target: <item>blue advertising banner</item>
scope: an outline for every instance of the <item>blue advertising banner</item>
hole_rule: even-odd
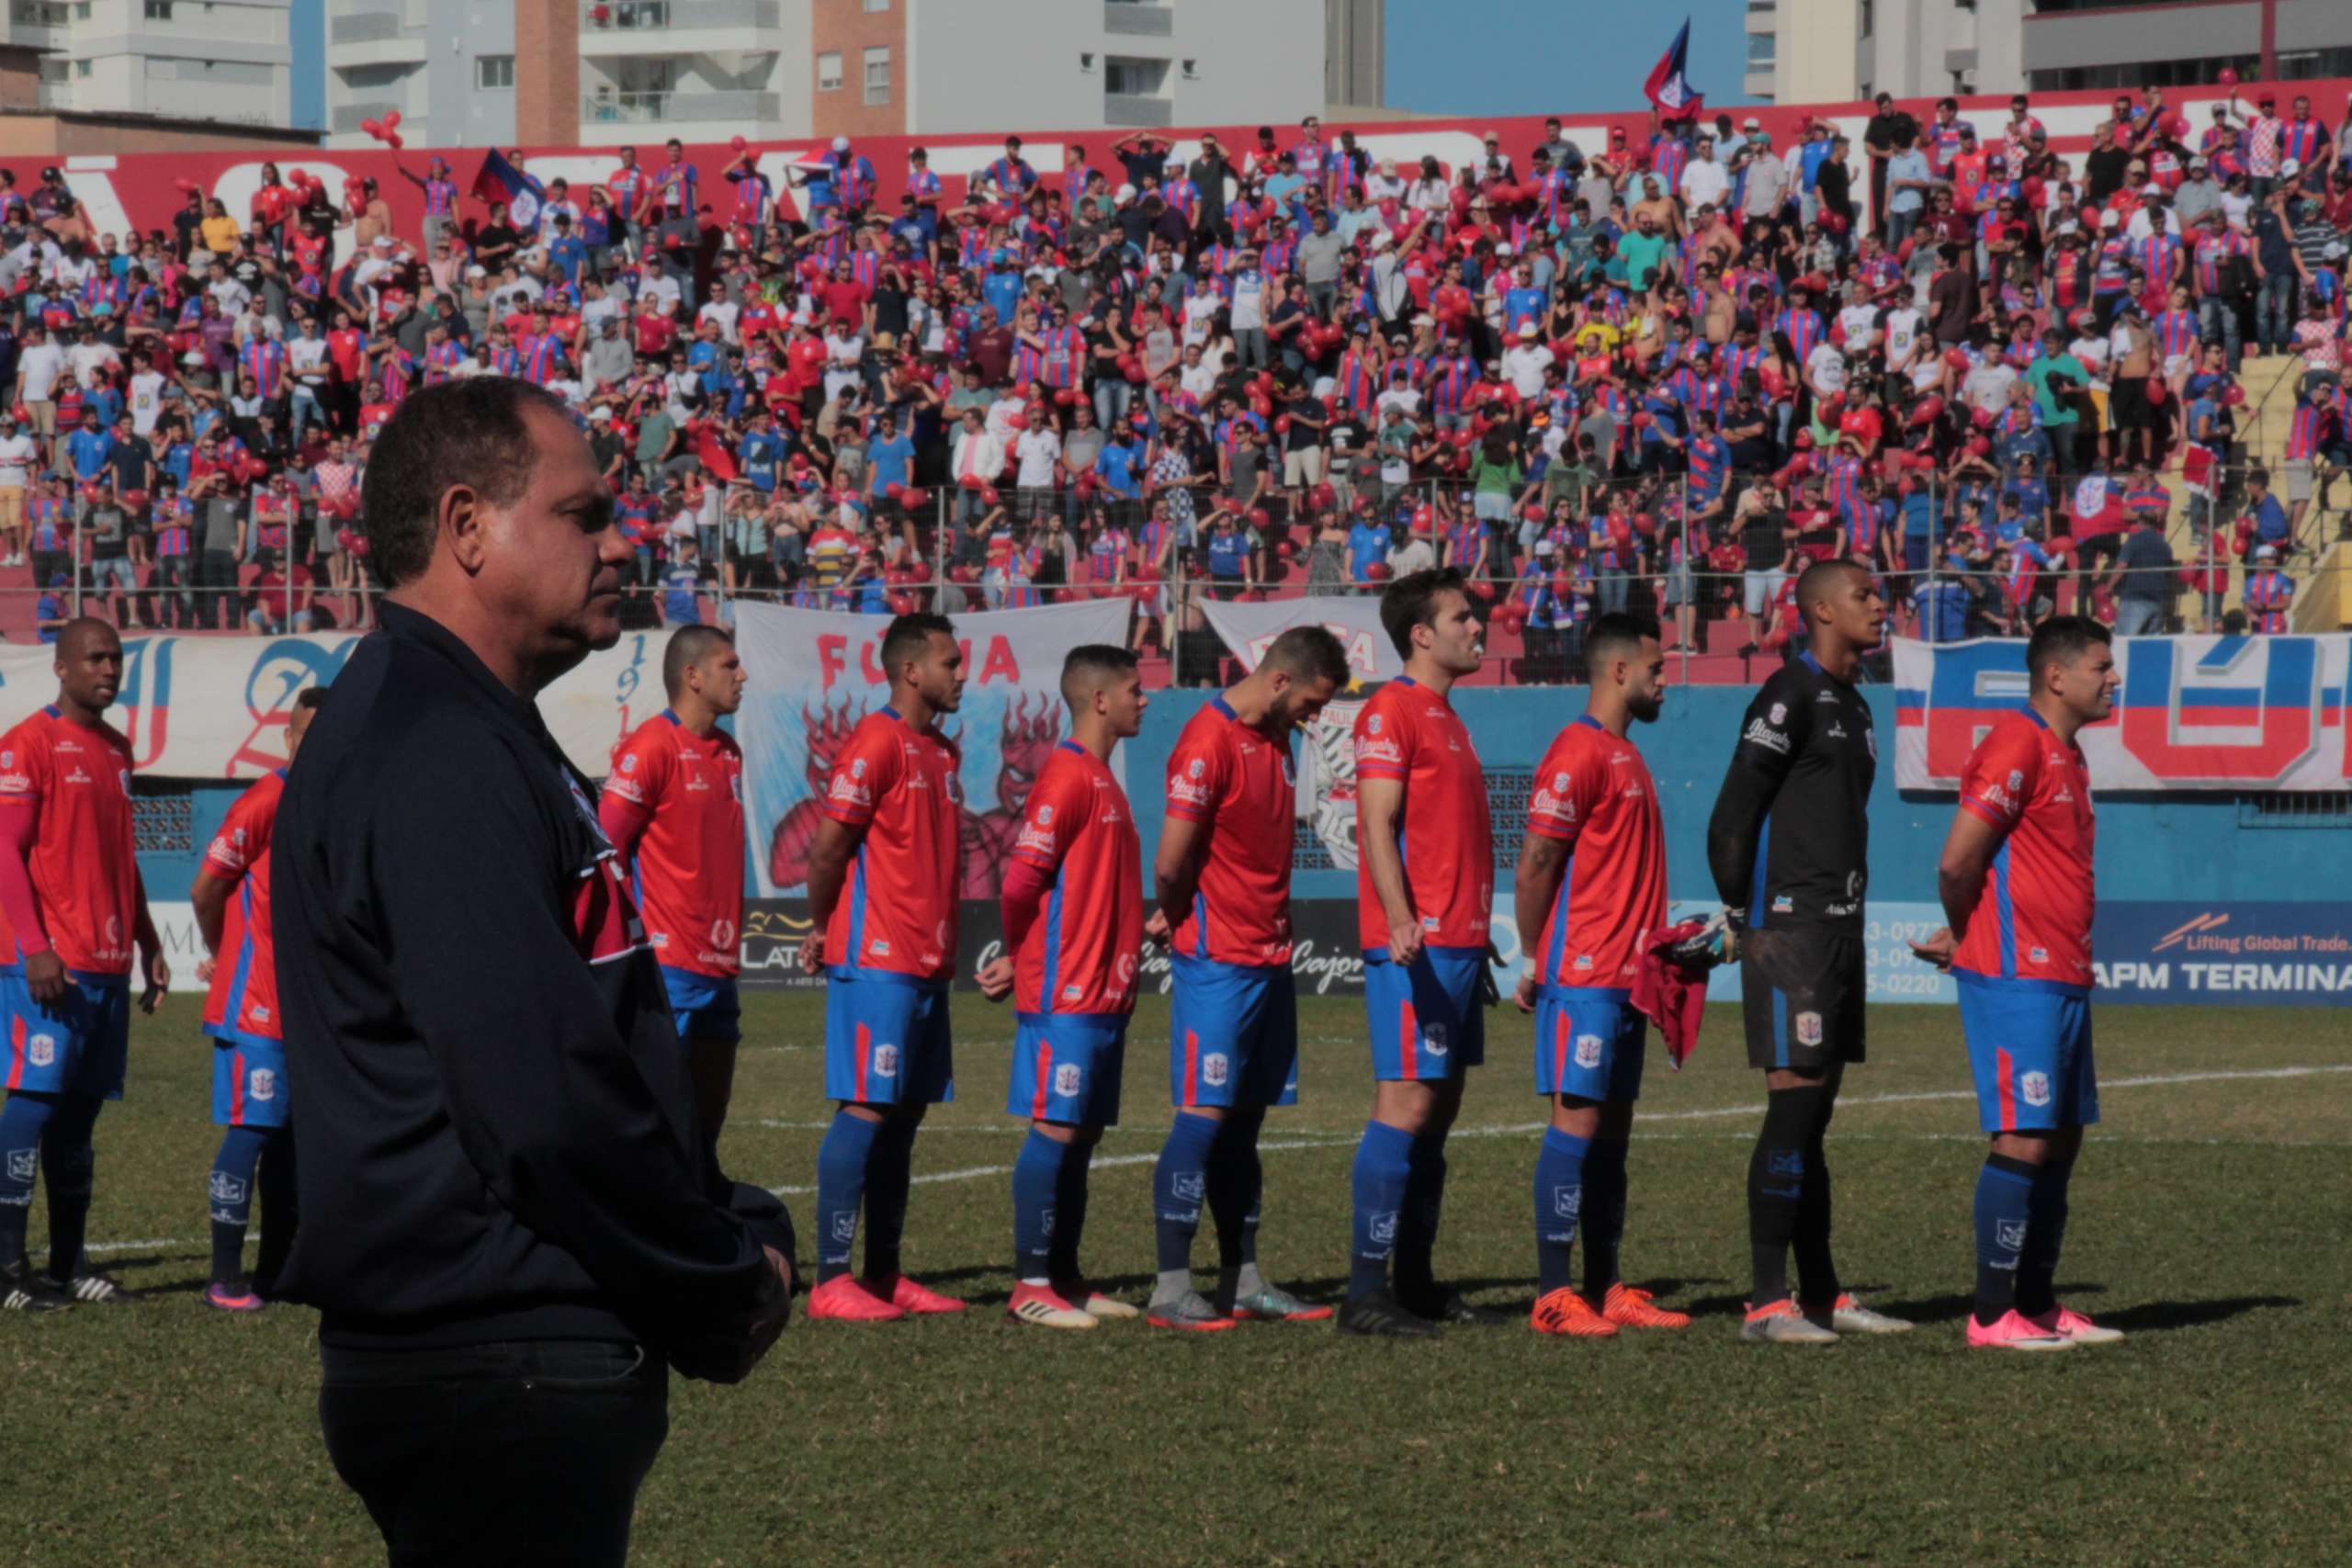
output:
[[[2098,911],[2093,944],[2099,1000],[2106,1002],[2337,1006],[2352,1002],[2352,920],[2344,903],[2294,902],[2149,902],[2103,904]]]

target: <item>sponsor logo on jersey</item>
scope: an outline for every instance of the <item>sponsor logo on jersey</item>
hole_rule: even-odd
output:
[[[897,1076],[900,1058],[900,1048],[895,1043],[881,1043],[874,1046],[871,1055],[871,1070],[878,1077],[888,1078]]]
[[[1788,894],[1775,897],[1770,906],[1770,912],[1780,914],[1793,913],[1793,897]]]
[[[1585,1034],[1576,1037],[1574,1047],[1574,1061],[1578,1067],[1589,1069],[1596,1068],[1600,1065],[1604,1044],[1598,1035]]]
[[[1743,736],[1743,740],[1778,752],[1788,753],[1791,744],[1788,738],[1769,726],[1765,720],[1759,718],[1751,721]]]
[[[1016,839],[1014,850],[1029,850],[1049,854],[1055,846],[1054,835],[1041,825],[1023,826]]]
[[[869,955],[879,957],[888,957],[890,953],[890,943],[885,939],[875,939],[868,942],[867,950]]]
[[[1169,784],[1169,796],[1171,804],[1204,806],[1208,803],[1208,791],[1205,785],[1197,782],[1197,772],[1192,772],[1185,775],[1170,778]],[[1196,760],[1194,766],[1195,771],[1199,765]]]
[[[265,1102],[274,1100],[277,1090],[277,1078],[274,1070],[266,1068],[255,1068],[248,1076],[248,1093],[253,1100]]]
[[[28,776],[21,773],[8,772],[0,773],[0,794],[19,794],[30,792],[31,784]]]
[[[2048,952],[2044,947],[2035,946],[2029,950],[2029,962],[2037,964],[2045,964],[2049,963]]]
[[[1223,1086],[1227,1080],[1229,1068],[1228,1057],[1223,1053],[1213,1053],[1202,1057],[1200,1064],[1200,1076],[1204,1084],[1214,1087]]]
[[[1063,987],[1060,994],[1063,1000],[1073,1001],[1080,999],[1083,993],[1082,986],[1072,984]]]
[[[1797,1039],[1801,1044],[1810,1047],[1817,1047],[1822,1043],[1823,1034],[1822,1021],[1819,1012],[1804,1011],[1795,1015],[1794,1027]]]
[[[866,786],[852,778],[836,775],[831,782],[828,794],[831,800],[860,807],[871,806],[871,795]]]
[[[2020,1093],[2028,1104],[2038,1108],[2049,1105],[2052,1099],[2052,1084],[2047,1074],[2038,1071],[2031,1071],[2023,1075],[2019,1081]]]
[[[1842,725],[1833,721],[1825,733],[1827,739],[1847,739],[1847,732]]]
[[[1077,1096],[1080,1091],[1082,1084],[1082,1070],[1078,1065],[1068,1063],[1057,1066],[1054,1071],[1053,1090],[1057,1097],[1069,1098]]]
[[[1356,760],[1360,765],[1375,762],[1402,763],[1401,749],[1392,739],[1367,738],[1359,741],[1355,749]]]

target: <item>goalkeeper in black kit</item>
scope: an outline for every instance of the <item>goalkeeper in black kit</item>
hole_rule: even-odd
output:
[[[1741,1336],[1758,1342],[1829,1344],[1842,1334],[1905,1332],[1913,1325],[1868,1309],[1841,1289],[1831,1253],[1831,1188],[1823,1143],[1846,1065],[1864,1059],[1865,957],[1861,929],[1867,874],[1867,805],[1878,758],[1871,710],[1855,685],[1861,655],[1880,645],[1887,617],[1884,600],[1868,570],[1842,559],[1809,567],[1795,588],[1807,645],[1768,678],[1749,705],[1708,828],[1709,863],[1724,906],[1720,954],[1740,961],[1749,1065],[1766,1072],[1769,1107],[1749,1168],[1748,1191],[1754,1286]],[[1800,1286],[1792,1293],[1786,1271],[1793,1249]]]

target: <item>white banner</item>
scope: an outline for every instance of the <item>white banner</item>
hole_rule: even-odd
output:
[[[283,730],[297,694],[308,685],[332,682],[360,637],[345,634],[271,637],[148,636],[125,638],[126,668],[118,703],[107,717],[130,739],[136,770],[147,775],[200,780],[252,778],[284,763]],[[629,729],[664,706],[659,670],[667,629],[628,633],[615,649],[596,653],[542,694],[538,705],[553,734],[569,756],[592,776],[602,777],[610,754]],[[0,647],[0,730],[13,726],[57,696],[52,647]]]
[[[878,653],[887,617],[741,604],[737,608],[738,649],[751,681],[734,729],[744,754],[755,890],[762,897],[801,895],[823,786],[838,750],[860,719],[889,700]],[[1123,647],[1129,623],[1129,602],[1115,598],[953,616],[964,649],[967,683],[959,713],[944,717],[941,728],[961,746],[964,826],[963,898],[994,900],[1030,788],[1068,725],[1058,688],[1063,659],[1071,648],[1093,642]]]
[[[1372,595],[1300,597],[1261,602],[1202,600],[1201,606],[1215,631],[1246,671],[1253,669],[1266,649],[1283,632],[1299,625],[1322,625],[1340,639],[1358,682],[1385,681],[1403,674],[1403,665],[1380,622],[1378,596]]]
[[[2120,639],[2114,646],[2120,683],[2114,714],[2079,735],[2095,788],[2112,791],[2343,791],[2352,778],[2352,723],[2347,723],[2346,678],[2352,671],[2352,635],[2164,637]],[[1894,647],[1897,784],[1905,789],[1953,790],[1973,748],[2002,714],[2024,707],[2029,691],[2024,642],[2013,639],[1933,645],[1897,638]]]

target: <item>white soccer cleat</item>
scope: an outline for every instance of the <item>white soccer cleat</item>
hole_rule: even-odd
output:
[[[1879,1335],[1908,1333],[1916,1326],[1911,1321],[1896,1318],[1868,1308],[1850,1293],[1841,1293],[1837,1299],[1830,1315],[1831,1326],[1841,1334],[1867,1334]]]
[[[1804,1314],[1791,1298],[1782,1299],[1748,1311],[1740,1329],[1740,1339],[1749,1342],[1824,1345],[1836,1343],[1840,1336],[1816,1319]]]
[[[1098,1326],[1098,1320],[1089,1313],[1073,1306],[1049,1286],[1023,1283],[1016,1285],[1008,1306],[1008,1314],[1017,1321],[1042,1327],[1069,1330],[1091,1330]]]

